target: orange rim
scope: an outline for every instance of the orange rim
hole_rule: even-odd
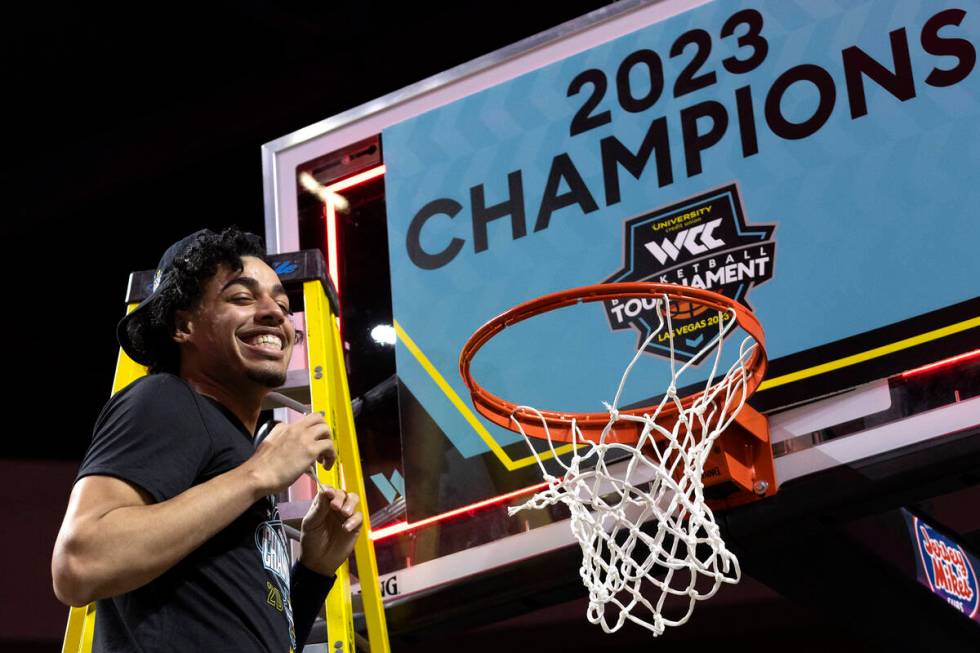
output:
[[[517,404],[494,395],[479,385],[472,377],[470,365],[475,354],[491,339],[506,328],[535,316],[575,304],[636,297],[662,298],[665,294],[670,300],[692,302],[721,311],[734,311],[737,324],[751,336],[758,345],[744,365],[749,377],[746,386],[746,399],[754,393],[765,376],[767,362],[763,329],[755,315],[741,304],[719,293],[680,285],[645,282],[623,282],[591,285],[548,294],[518,305],[492,319],[481,327],[467,340],[460,354],[460,372],[478,412],[495,424],[513,431],[519,431],[511,416],[518,421],[528,436],[567,442],[572,440],[571,424],[574,419],[585,439],[597,441],[609,421],[609,412],[571,412],[541,410],[536,413],[517,409]],[[620,421],[613,425],[606,437],[605,442],[633,444],[638,440],[642,431],[642,424],[630,421]],[[679,412],[676,404],[667,401],[657,419],[657,423],[671,423]],[[645,407],[620,410],[618,414],[640,416],[651,413],[657,405],[653,404]],[[681,405],[686,409],[704,392],[697,392],[681,399]]]

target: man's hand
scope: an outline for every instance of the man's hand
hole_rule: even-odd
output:
[[[249,460],[243,464],[257,482],[262,495],[276,494],[293,484],[301,475],[309,470],[314,461],[318,461],[327,469],[331,468],[336,458],[336,453],[329,429],[321,413],[312,413],[295,422],[288,424],[283,423],[277,424],[263,441]]]
[[[327,486],[315,497],[307,514],[302,521],[300,542],[301,546],[300,562],[309,569],[322,575],[334,575],[337,569],[350,555],[360,531],[362,523],[362,516],[358,508],[359,497],[355,494]]]

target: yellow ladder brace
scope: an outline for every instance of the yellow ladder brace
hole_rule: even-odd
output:
[[[316,280],[303,283],[311,396],[314,410],[324,410],[338,450],[338,464],[329,472],[317,465],[319,479],[336,487],[344,487],[348,476],[361,500],[359,505],[364,523],[354,551],[361,583],[362,599],[371,649],[375,653],[388,653],[390,649],[374,549],[369,537],[370,521],[363,479],[337,319],[330,309],[322,284]],[[337,573],[337,579],[326,600],[328,649],[333,653],[353,652],[355,648],[348,564],[344,563]],[[63,644],[63,653],[91,653],[96,615],[95,602],[83,607],[71,607]],[[134,362],[120,348],[112,389],[114,394],[145,374],[146,368]],[[138,301],[128,304],[128,312],[136,308]]]

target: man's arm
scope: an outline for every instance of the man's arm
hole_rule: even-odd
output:
[[[332,465],[335,455],[328,429],[320,414],[312,414],[295,423],[278,425],[248,460],[240,466],[159,503],[137,486],[113,477],[94,475],[80,479],[73,489],[66,514],[56,541],[52,559],[52,575],[55,594],[63,603],[78,606],[133,590],[157,578],[228,525],[259,499],[288,487],[317,459],[327,466]]]
[[[63,603],[78,606],[133,590],[157,578],[228,525],[265,494],[259,481],[245,464],[163,502],[155,503],[145,491],[125,481],[111,477],[94,475],[83,478],[73,488],[65,518],[55,544],[52,560],[52,572],[55,594]]]

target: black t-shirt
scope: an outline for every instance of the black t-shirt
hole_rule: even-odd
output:
[[[154,581],[127,593],[97,601],[93,652],[139,651],[147,653],[158,651],[268,651],[274,653],[297,651],[297,634],[302,644],[333,579],[319,575],[297,563],[290,569],[289,549],[273,496],[256,502],[233,522]],[[241,465],[254,452],[251,434],[232,412],[215,400],[199,394],[178,376],[162,373],[140,378],[110,398],[97,420],[92,441],[76,476],[105,475],[119,478],[141,487],[159,503]]]

